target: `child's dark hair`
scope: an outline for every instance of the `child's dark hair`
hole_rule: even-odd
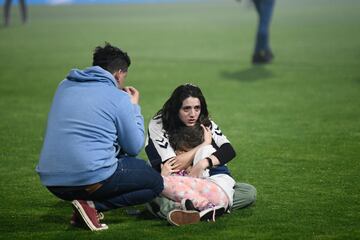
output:
[[[131,63],[130,57],[127,54],[127,53],[116,47],[111,45],[111,44],[106,42],[104,47],[98,46],[95,48],[93,56],[93,66],[99,66],[104,69],[108,71],[112,74],[120,70],[124,72],[127,72],[129,67]]]
[[[173,149],[183,151],[188,151],[194,148],[199,145],[203,142],[203,135],[204,135],[202,127],[198,124],[195,124],[197,125],[190,127],[186,127],[188,126],[181,127],[173,133],[174,134],[169,135],[169,141]]]

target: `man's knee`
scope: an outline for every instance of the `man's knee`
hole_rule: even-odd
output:
[[[163,191],[164,187],[163,178],[160,174],[160,173],[155,170],[145,161],[141,159],[135,158],[127,157],[128,163],[131,164],[132,168],[141,171],[138,171],[139,177],[139,181],[143,184],[144,188],[150,189],[154,192],[154,197],[157,196]]]
[[[157,196],[161,194],[164,188],[164,186],[163,177],[155,170],[145,163],[147,165],[145,165],[148,170],[149,174],[147,181],[147,182],[151,184],[150,187],[153,191],[155,194]]]

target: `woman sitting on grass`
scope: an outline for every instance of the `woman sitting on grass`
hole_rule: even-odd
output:
[[[173,172],[185,170],[192,164],[198,151],[203,147],[211,144],[215,151],[209,152],[204,150],[205,155],[199,157],[200,160],[189,169],[188,174],[192,177],[198,177],[203,176],[204,170],[208,169],[210,177],[214,178],[218,175],[228,175],[230,178],[230,172],[225,164],[235,158],[235,152],[230,142],[214,121],[210,120],[206,102],[200,88],[191,84],[185,84],[177,87],[163,106],[150,121],[148,129],[148,137],[145,149],[147,155],[153,168],[160,172],[162,164]],[[194,213],[179,209],[179,204],[165,197],[159,197],[147,204],[150,212],[157,216],[177,225],[181,225],[193,223],[199,220]],[[204,142],[188,151],[184,152],[175,152],[173,139],[183,127],[193,127],[198,126],[205,125]],[[256,196],[256,189],[251,185],[244,183],[236,183],[234,187],[229,190],[228,195],[233,200],[228,202],[230,209],[240,209],[251,205],[255,202]],[[200,213],[200,220],[209,220],[204,218]],[[221,190],[226,190],[223,186]]]

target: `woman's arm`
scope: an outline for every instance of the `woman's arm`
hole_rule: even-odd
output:
[[[214,166],[219,165],[224,165],[230,161],[235,158],[236,154],[235,151],[230,142],[227,138],[222,132],[219,127],[215,122],[211,121],[212,129],[212,136],[214,141],[213,144],[217,146],[217,151],[212,154],[211,158],[212,158],[214,162]]]
[[[209,161],[211,161],[212,168],[213,167],[220,165],[224,165],[224,164],[234,158],[236,154],[232,147],[230,143],[224,143],[220,148],[220,149],[209,156],[210,160],[206,158],[203,159],[199,161],[196,165],[192,167],[191,172],[190,170],[189,175],[193,177],[197,177],[201,176],[203,171],[210,167]],[[216,156],[219,155],[223,157],[226,156],[220,160],[220,159]],[[229,160],[228,161],[224,161],[227,160]],[[222,153],[225,152],[224,154]]]
[[[234,149],[226,137],[222,133],[218,126],[213,122],[212,123],[212,138],[214,141],[215,145],[219,146],[219,147],[216,152],[215,152],[209,156],[210,160],[209,160],[205,158],[201,160],[194,166],[193,167],[189,174],[190,176],[197,177],[201,175],[204,170],[210,167],[210,163],[212,167],[220,165],[224,165],[230,161],[234,158],[235,158],[236,154]]]
[[[225,144],[221,145],[219,149],[210,156],[216,162],[217,163],[213,165],[224,165],[233,159],[236,155],[236,153],[234,149],[230,143],[223,143]]]
[[[171,146],[168,139],[167,134],[164,132],[161,120],[157,119],[151,119],[149,125],[148,130],[148,134],[145,149],[145,151],[152,166],[156,170],[160,172],[161,170],[161,164],[166,161],[176,156],[175,152]]]

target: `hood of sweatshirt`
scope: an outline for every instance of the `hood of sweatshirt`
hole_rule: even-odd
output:
[[[107,83],[110,85],[118,86],[117,82],[114,77],[111,73],[98,66],[93,66],[83,70],[75,69],[71,70],[66,78],[70,81],[79,82],[100,82]]]

